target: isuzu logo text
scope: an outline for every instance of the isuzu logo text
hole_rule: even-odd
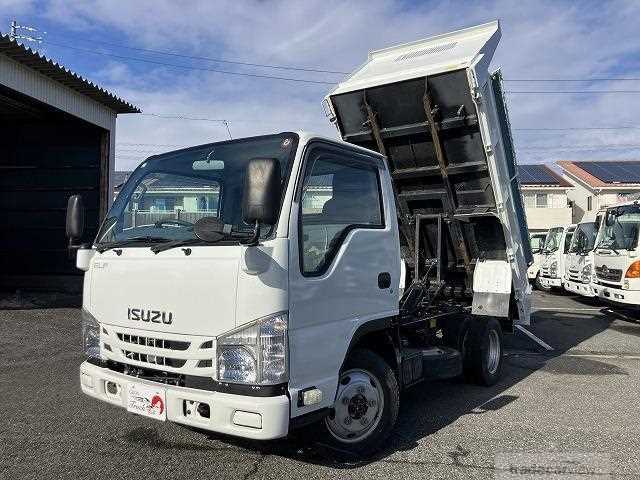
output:
[[[172,324],[172,312],[168,312],[162,311],[145,309],[133,308],[128,308],[128,313],[127,315],[129,320],[146,322],[161,323],[169,325]]]

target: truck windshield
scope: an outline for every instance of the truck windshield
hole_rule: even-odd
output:
[[[543,252],[548,253],[554,252],[560,248],[560,244],[562,237],[563,231],[563,227],[557,227],[549,230],[549,231],[545,240]]]
[[[569,253],[576,253],[589,252],[594,248],[597,231],[596,224],[595,222],[584,222],[586,223],[581,223],[577,226],[572,239],[569,250]]]
[[[252,226],[243,223],[241,207],[246,167],[252,158],[274,158],[280,161],[282,176],[282,184],[286,185],[292,160],[297,147],[298,137],[292,133],[282,134],[209,144],[149,157],[132,173],[120,192],[101,227],[95,242],[97,246],[122,242],[128,245],[142,246],[168,241],[195,240],[193,224],[202,217],[215,217],[235,231],[252,231]],[[270,236],[273,225],[266,225],[262,227],[263,237]]]
[[[535,234],[530,237],[530,242],[531,248],[534,253],[538,252],[542,249],[544,245],[544,241],[546,237],[546,234]]]
[[[607,210],[604,221],[605,222],[600,231],[596,244],[598,248],[621,249],[631,250],[635,249],[638,244],[638,231],[640,227],[640,205],[635,204],[612,208]]]

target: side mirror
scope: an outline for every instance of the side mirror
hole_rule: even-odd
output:
[[[274,224],[277,219],[281,196],[281,174],[279,161],[272,158],[253,158],[247,166],[246,170],[242,203],[243,221],[249,224],[255,224],[254,236],[246,244],[252,246],[258,245],[260,224]]]
[[[81,195],[73,195],[68,200],[66,215],[66,235],[69,240],[69,248],[76,248],[79,246],[84,235],[85,227],[85,209],[82,197]]]

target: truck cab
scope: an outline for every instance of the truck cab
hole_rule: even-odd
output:
[[[534,284],[538,283],[538,277],[540,269],[541,261],[543,258],[542,252],[544,247],[544,243],[548,232],[532,233],[530,239],[530,244],[533,257],[533,262],[529,266],[527,273],[530,282]]]
[[[595,245],[596,238],[602,217],[599,214],[594,221],[582,222],[576,225],[565,261],[565,272],[563,286],[566,291],[586,297],[593,297],[594,293],[591,287],[591,283],[593,271],[593,252]]]
[[[640,228],[640,206],[637,200],[609,207],[605,210],[604,217],[595,242],[594,259],[594,270],[592,288],[595,294],[602,300],[616,308],[623,310],[637,311],[640,304],[640,248],[638,244],[638,232]]]
[[[540,289],[546,291],[561,288],[566,268],[566,259],[576,225],[572,225],[552,227],[547,234],[542,252],[542,256],[538,283],[535,285]]]
[[[497,21],[476,27],[370,54],[368,62],[327,97],[325,105],[342,138],[337,140],[297,131],[196,146],[148,158],[129,176],[91,245],[82,243],[82,208],[78,196],[70,199],[66,229],[84,276],[82,339],[87,359],[80,367],[80,385],[85,394],[142,415],[208,431],[261,440],[285,437],[290,430],[315,422],[325,439],[343,449],[366,455],[380,447],[395,425],[402,391],[424,381],[463,375],[470,381],[491,386],[501,377],[504,335],[529,322],[529,292],[526,270],[531,254],[499,74],[489,75],[486,70],[501,33]]]

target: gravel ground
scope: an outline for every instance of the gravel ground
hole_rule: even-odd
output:
[[[522,336],[510,339],[503,382],[491,388],[470,386],[456,380],[424,384],[404,394],[398,424],[386,450],[374,459],[360,462],[301,437],[275,442],[255,443],[194,433],[172,424],[155,422],[93,400],[80,394],[77,371],[81,360],[79,349],[79,311],[75,308],[41,308],[36,300],[26,309],[0,310],[0,407],[4,414],[0,426],[0,478],[272,478],[304,479],[341,478],[535,478],[509,475],[510,471],[499,460],[504,453],[511,459],[519,452],[535,453],[540,460],[548,453],[571,460],[570,455],[582,454],[596,466],[596,472],[613,472],[611,478],[640,478],[640,325],[607,316],[595,305],[566,296],[538,293],[534,294],[534,324],[530,329],[555,349],[549,353]],[[610,478],[606,476],[582,475],[578,478]]]

